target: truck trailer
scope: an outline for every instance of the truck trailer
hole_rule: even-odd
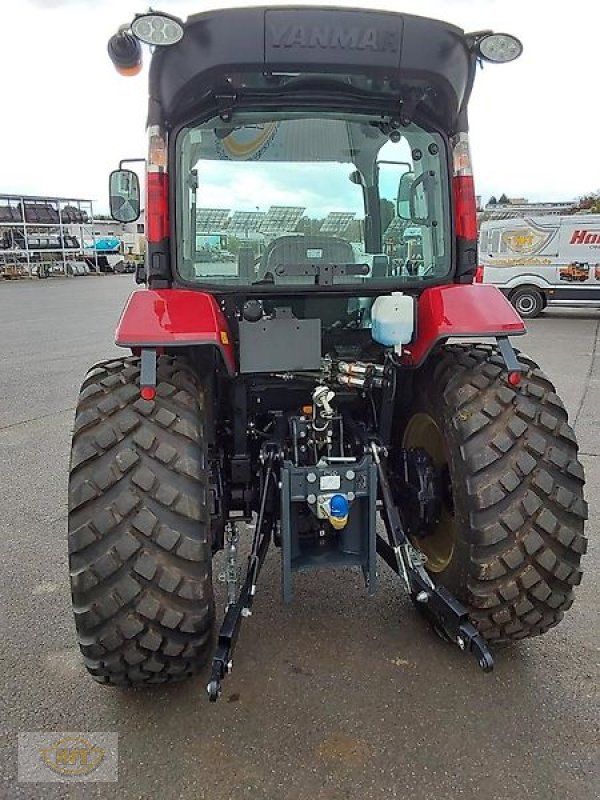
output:
[[[600,307],[600,215],[577,215],[526,217],[487,221],[481,225],[479,242],[480,264],[475,281],[496,285],[511,301],[521,316],[527,318],[537,317],[546,306],[589,306]]]

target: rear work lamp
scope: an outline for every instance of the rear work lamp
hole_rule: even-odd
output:
[[[182,39],[184,32],[183,24],[177,17],[160,12],[150,12],[135,17],[131,25],[131,30],[134,36],[141,42],[154,46],[167,46],[174,45]]]
[[[473,41],[473,49],[479,58],[492,63],[507,63],[516,59],[523,53],[523,46],[519,39],[511,34],[501,33],[485,32],[470,35]]]
[[[176,44],[182,39],[184,32],[183,22],[173,15],[151,11],[135,17],[131,25],[127,24],[121,27],[117,33],[110,38],[108,45],[108,52],[113,63],[118,72],[123,75],[134,75],[140,73],[142,66],[142,53],[141,42],[153,46],[165,47]]]

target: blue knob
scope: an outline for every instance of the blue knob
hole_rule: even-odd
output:
[[[330,504],[330,513],[332,517],[343,518],[347,517],[349,510],[349,503],[345,495],[337,494],[331,497]]]

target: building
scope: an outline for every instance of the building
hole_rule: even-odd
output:
[[[49,196],[36,196],[0,193],[0,276],[11,277],[57,274],[82,274],[86,270],[99,271],[99,254],[110,255],[111,262],[142,255],[144,251],[144,225],[142,220],[131,224],[121,224],[111,220],[95,218],[92,200]]]
[[[508,204],[487,204],[484,209],[478,212],[478,223],[493,219],[506,219],[527,216],[565,215],[574,213],[577,207],[577,201],[541,202],[530,202],[525,198],[510,198]]]

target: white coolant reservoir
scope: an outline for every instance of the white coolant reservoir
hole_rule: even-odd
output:
[[[413,297],[399,292],[394,293],[376,298],[371,309],[371,318],[372,338],[381,345],[394,348],[396,353],[400,355],[402,351],[402,346],[410,342],[413,336],[415,321],[415,303]]]

